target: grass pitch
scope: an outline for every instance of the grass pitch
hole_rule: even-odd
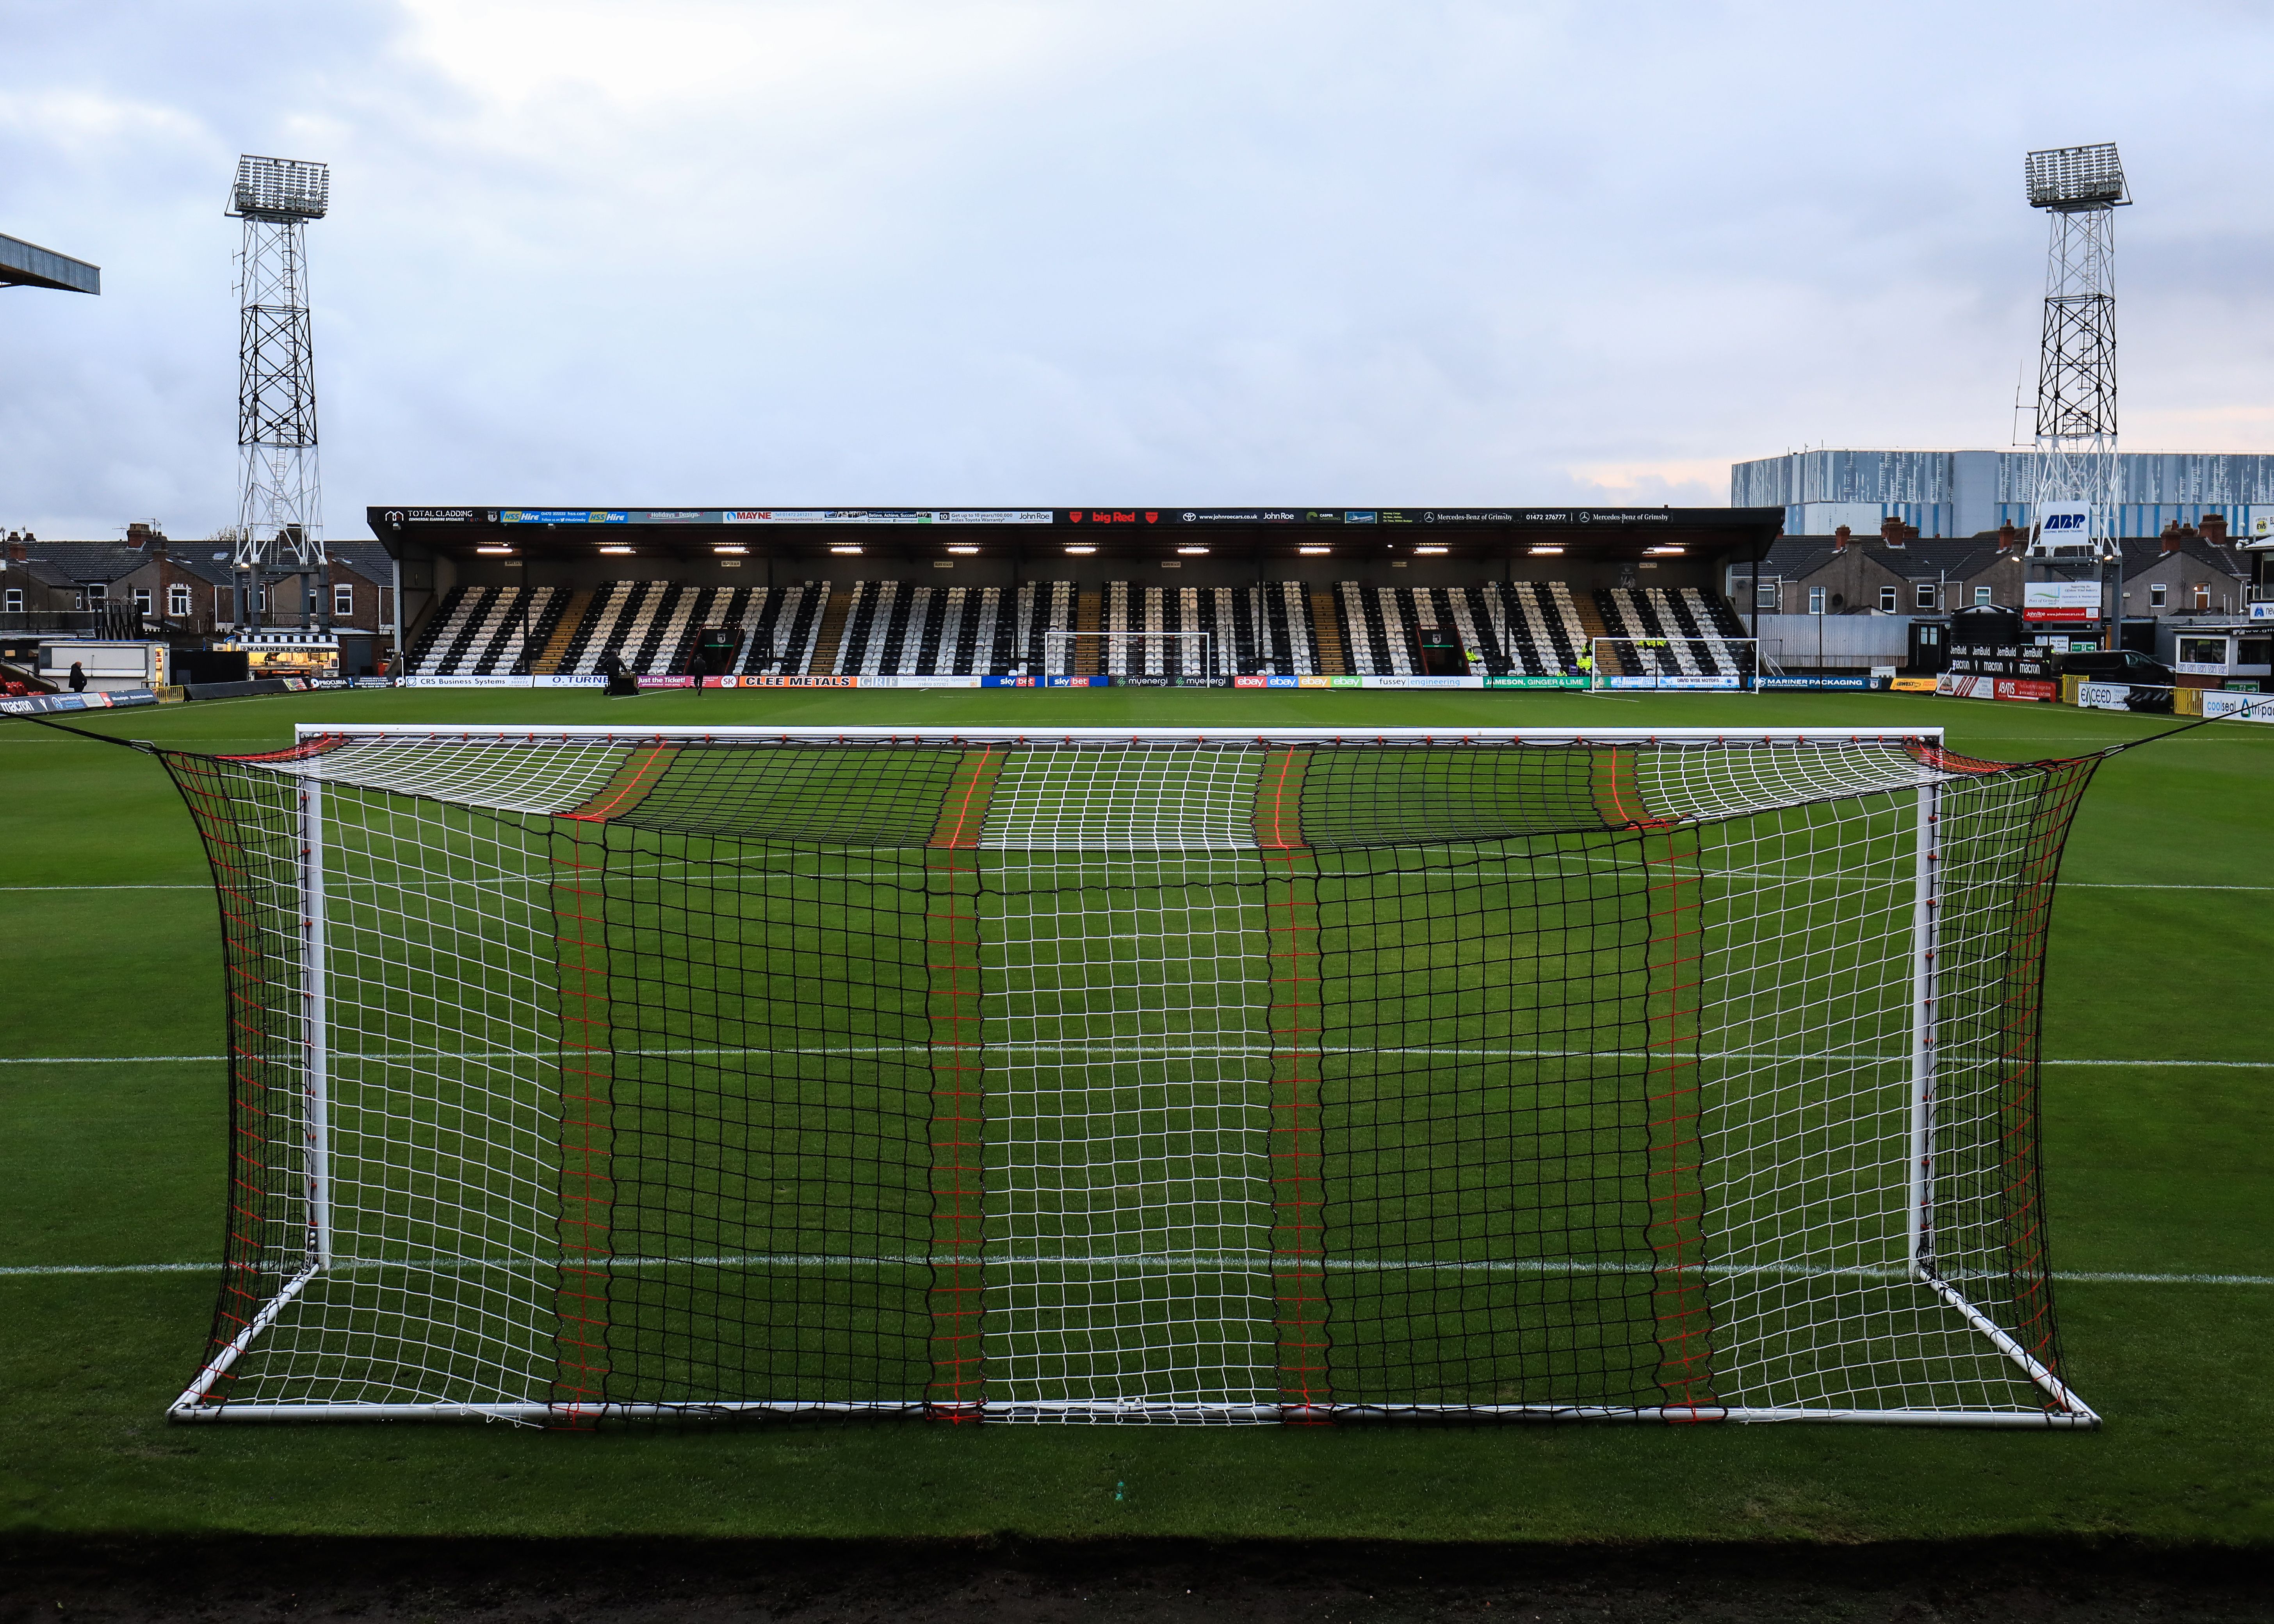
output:
[[[1533,1539],[1922,1538],[2072,1532],[2247,1544],[2274,1537],[2274,1469],[2262,1443],[2271,1405],[2249,1376],[2274,1301],[2274,1171],[2260,1125],[2274,1060],[2263,1014],[2274,729],[2225,723],[2109,763],[2084,802],[2056,907],[2046,1023],[2046,1156],[2070,1378],[2109,1420],[2095,1436],[1820,1428],[1065,1429],[847,1425],[591,1438],[455,1426],[170,1427],[159,1415],[195,1361],[211,1305],[225,1143],[218,937],[201,858],[172,789],[149,760],[19,724],[0,726],[10,827],[0,876],[17,960],[0,1032],[0,1101],[12,1132],[0,1146],[0,1324],[12,1394],[4,1515],[17,1529],[362,1533],[1150,1536]],[[2072,754],[2161,730],[2151,718],[1897,695],[1650,696],[1108,691],[1103,693],[666,694],[614,703],[579,693],[398,692],[307,695],[88,716],[89,728],[232,754],[280,746],[297,720],[847,724],[1680,726],[1945,726],[1957,748],[2007,760]]]

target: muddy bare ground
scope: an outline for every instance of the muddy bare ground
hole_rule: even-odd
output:
[[[1678,1620],[1781,1624],[1788,1620],[1987,1621],[2274,1620],[2273,1553],[2150,1551],[2112,1545],[2001,1544],[1893,1547],[1606,1547],[1589,1550],[1312,1544],[896,1544],[258,1539],[209,1538],[0,1540],[0,1620],[364,1620],[370,1624],[638,1624],[650,1620],[977,1621],[1246,1620],[1329,1624],[1452,1619],[1493,1624],[1655,1624]]]

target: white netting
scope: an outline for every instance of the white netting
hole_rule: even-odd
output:
[[[230,1266],[207,1363],[177,1414],[625,1413],[945,1408],[1010,1418],[1209,1420],[1419,1412],[2090,1421],[2059,1380],[2036,1163],[2035,1041],[2044,910],[2063,828],[2090,763],[1993,770],[1919,741],[1712,734],[1372,741],[343,732],[273,760],[169,757],[213,853],[230,939],[235,1088]]]

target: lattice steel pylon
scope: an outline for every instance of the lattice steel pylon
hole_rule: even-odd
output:
[[[2050,214],[2050,235],[2035,432],[2037,459],[2036,504],[2040,513],[2047,502],[2082,502],[2092,505],[2091,540],[2098,544],[2112,538],[2118,498],[2118,433],[2113,281],[2113,209],[2131,202],[2116,146],[2107,143],[2030,152],[2024,160],[2028,202]]]
[[[304,226],[328,212],[328,167],[321,163],[247,155],[239,161],[226,214],[244,222],[237,269],[240,312],[238,431],[239,491],[237,532],[232,553],[240,627],[259,626],[261,588],[270,575],[324,571],[316,402]],[[316,595],[319,615],[329,622],[328,594],[320,581]]]

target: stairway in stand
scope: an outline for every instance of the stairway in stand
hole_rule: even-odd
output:
[[[851,593],[829,587],[819,628],[805,674],[825,675],[834,673],[838,652],[850,612]]]
[[[1334,597],[1329,590],[1314,585],[1308,589],[1308,603],[1313,640],[1319,675],[1350,674],[1342,640]]]
[[[578,589],[571,596],[545,646],[530,665],[531,674],[557,675],[561,662],[574,640],[594,595],[593,589]]]
[[[1590,592],[1575,592],[1571,594],[1572,603],[1577,617],[1590,641],[1592,650],[1593,639],[1611,635]]]
[[[1101,639],[1076,639],[1070,675],[1096,675],[1103,669],[1103,651]],[[1102,591],[1084,590],[1077,594],[1075,631],[1096,632],[1102,629]]]

